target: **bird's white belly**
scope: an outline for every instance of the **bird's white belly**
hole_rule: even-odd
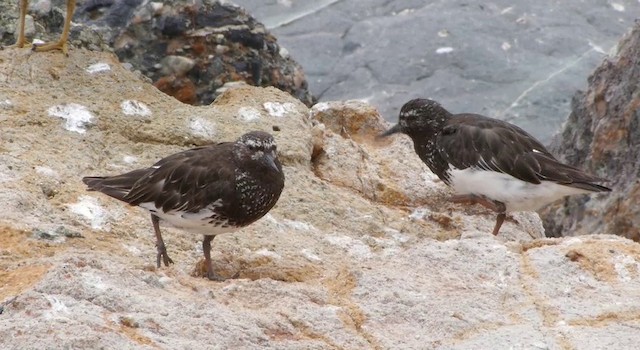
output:
[[[214,212],[208,208],[195,213],[173,211],[165,212],[155,207],[154,203],[149,202],[147,203],[141,203],[139,206],[145,209],[154,215],[158,216],[162,220],[161,222],[188,232],[200,235],[216,235],[236,231],[239,227],[229,225],[228,222],[212,219]]]
[[[461,170],[455,168],[450,171],[451,187],[459,194],[472,194],[485,196],[487,198],[505,203],[507,211],[534,211],[539,209],[545,205],[566,196],[591,192],[582,189],[561,185],[551,181],[543,181],[539,184],[533,184],[515,178],[507,174],[491,171],[469,168]]]

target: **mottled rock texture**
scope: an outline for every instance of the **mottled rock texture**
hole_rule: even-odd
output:
[[[463,208],[444,201],[449,192],[420,162],[406,137],[397,137],[379,144],[372,137],[386,125],[369,105],[351,101],[322,104],[311,110],[282,90],[244,86],[228,89],[209,106],[188,106],[158,91],[139,74],[125,69],[114,55],[75,48],[67,58],[58,53],[33,54],[29,49],[0,50],[0,300],[0,349],[203,349],[635,349],[640,341],[640,245],[615,235],[545,239],[537,213],[518,214],[507,220],[498,238],[491,235],[495,214],[480,208]],[[154,240],[147,212],[84,189],[81,176],[117,173],[148,166],[161,157],[195,145],[232,139],[254,128],[274,133],[286,176],[286,187],[277,205],[267,216],[243,230],[215,238],[212,252],[216,273],[239,278],[216,283],[196,275],[201,237],[167,227],[162,232],[175,265],[156,269]]]
[[[229,3],[211,0],[197,1],[178,0],[153,2],[138,0],[78,0],[70,39],[74,46],[114,51],[122,62],[127,63],[151,79],[157,88],[185,103],[196,105],[208,105],[221,93],[226,83],[241,82],[256,86],[273,86],[290,93],[309,106],[313,101],[302,67],[292,59],[286,51],[278,45],[277,40],[263,25],[239,7]],[[30,0],[27,35],[30,39],[36,36],[43,41],[56,39],[61,29],[66,0]],[[3,45],[13,44],[19,0],[0,4],[0,37]]]
[[[573,197],[546,208],[543,212],[547,235],[552,236],[591,234],[618,234],[640,242],[640,167],[640,23],[636,25],[621,41],[616,54],[604,60],[600,67],[590,76],[588,90],[578,92],[573,99],[573,110],[563,129],[555,138],[551,147],[552,151],[571,164],[577,165],[600,176],[610,179],[609,186],[613,188],[613,192],[608,194],[588,197]]]

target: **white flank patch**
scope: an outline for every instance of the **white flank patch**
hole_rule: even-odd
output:
[[[438,54],[444,54],[452,52],[454,49],[451,47],[441,47],[436,50],[437,55]]]
[[[193,135],[205,138],[213,139],[216,134],[216,128],[214,123],[210,121],[203,118],[198,117],[194,117],[189,119],[189,128]]]
[[[107,72],[111,70],[111,68],[109,64],[105,63],[97,63],[91,65],[85,69],[86,72],[90,74],[94,74],[103,72]]]
[[[238,115],[240,119],[246,122],[249,122],[254,121],[260,119],[261,115],[259,111],[255,108],[251,107],[242,107],[238,109]]]
[[[132,164],[137,162],[138,160],[138,158],[134,156],[125,155],[123,158],[123,162],[127,164]]]
[[[54,170],[48,167],[40,166],[36,166],[35,169],[38,174],[54,178],[59,178],[59,174]]]
[[[624,12],[625,10],[625,6],[623,4],[617,3],[611,3],[612,8],[616,11],[620,12]]]
[[[90,224],[93,229],[100,230],[104,230],[103,226],[106,221],[107,214],[103,207],[99,205],[97,199],[93,197],[84,195],[80,197],[78,202],[73,204],[69,204],[68,206],[72,212],[86,219]]]
[[[65,129],[71,131],[76,132],[81,134],[86,132],[86,127],[92,123],[94,117],[90,111],[85,107],[81,105],[73,103],[58,105],[50,107],[48,110],[49,115],[55,117],[65,119]]]
[[[459,194],[472,194],[481,195],[505,203],[507,211],[534,211],[549,203],[568,195],[587,193],[590,191],[584,190],[561,185],[548,181],[543,181],[538,185],[519,180],[507,174],[496,172],[469,168],[461,170],[453,168],[450,173],[452,188]]]
[[[120,105],[122,112],[127,115],[149,116],[152,114],[150,110],[147,105],[141,102],[134,100],[124,100]]]
[[[262,105],[270,115],[274,117],[283,117],[288,113],[295,112],[296,108],[295,104],[289,102],[285,103],[271,102],[267,102]]]

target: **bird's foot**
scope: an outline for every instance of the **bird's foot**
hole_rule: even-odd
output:
[[[207,264],[206,261],[202,261],[197,264],[196,269],[195,275],[206,276],[209,280],[221,282],[230,279],[236,279],[240,277],[240,272],[236,272],[235,274],[230,277],[226,278],[219,274],[215,272],[212,266]]]
[[[33,44],[32,49],[34,51],[38,52],[42,52],[56,50],[60,50],[66,55],[64,56],[68,56],[68,47],[67,40],[60,40],[60,41],[42,44]]]
[[[0,44],[0,49],[11,48],[23,48],[28,45],[28,42],[24,39],[18,39],[14,44],[6,46],[1,46]]]
[[[165,266],[169,266],[169,265],[174,263],[172,259],[168,256],[165,245],[161,242],[157,242],[156,244],[157,248],[157,268],[160,268],[161,264],[161,260],[163,262]]]
[[[216,273],[211,269],[210,268],[207,272],[207,277],[209,280],[221,282],[227,280],[224,277]]]

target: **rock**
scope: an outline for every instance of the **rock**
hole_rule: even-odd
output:
[[[0,345],[1,349],[58,347],[63,348],[200,348],[206,343],[222,348],[323,349],[474,348],[634,348],[640,339],[636,331],[640,297],[640,245],[615,235],[541,240],[542,228],[536,214],[512,217],[498,237],[490,235],[495,215],[481,208],[462,208],[446,203],[447,189],[430,177],[404,137],[398,137],[380,144],[370,138],[384,123],[369,105],[333,102],[322,112],[309,110],[303,103],[278,89],[231,85],[209,106],[187,106],[161,93],[142,77],[124,68],[112,54],[73,49],[68,56],[8,48],[0,52],[0,101],[8,101],[0,117],[0,204]],[[85,190],[81,176],[118,173],[152,164],[159,158],[195,145],[230,140],[252,128],[273,132],[286,175],[286,187],[276,207],[264,218],[237,233],[217,236],[211,256],[220,275],[240,277],[217,283],[194,276],[201,255],[199,237],[175,229],[163,228],[165,242],[176,264],[156,270],[154,240],[147,212]],[[58,232],[54,241],[32,237],[35,232]],[[397,195],[385,197],[377,184],[392,188]],[[42,183],[55,185],[55,192],[43,192]],[[354,120],[341,119],[341,113],[353,114]],[[65,109],[64,119],[53,114]]]
[[[547,235],[555,237],[566,235],[597,234],[619,234],[636,241],[640,241],[640,184],[638,180],[640,176],[640,96],[637,92],[640,81],[640,24],[637,24],[621,41],[616,55],[605,60],[595,72],[590,76],[588,89],[575,95],[573,101],[573,111],[561,132],[555,137],[551,147],[552,151],[571,164],[579,166],[611,181],[607,185],[613,188],[613,192],[589,197],[572,197],[548,207],[543,211]]]
[[[75,47],[84,47],[94,50],[114,51],[122,62],[130,63],[132,67],[151,79],[160,90],[185,103],[197,105],[209,105],[221,91],[216,91],[226,83],[240,81],[257,86],[273,86],[290,93],[309,106],[314,102],[301,66],[290,57],[281,55],[281,49],[275,37],[260,23],[240,8],[232,4],[211,0],[194,3],[186,0],[177,0],[165,2],[121,1],[105,1],[87,0],[78,2],[73,21],[71,41]],[[53,0],[53,11],[36,10],[43,6],[39,2],[29,8],[36,12],[36,22],[41,30],[29,32],[29,38],[36,32],[43,40],[57,40],[64,16],[65,0]],[[0,10],[7,6],[7,13],[13,13],[14,17],[7,17],[5,25],[0,15],[0,28],[7,27],[7,34],[15,32],[14,27],[18,12],[17,0],[11,5],[0,5]],[[16,40],[12,35],[1,35],[3,45],[10,45]]]
[[[585,79],[616,45],[620,38],[633,24],[640,12],[640,3],[636,1],[622,1],[582,0],[578,2],[547,0],[530,1],[522,0],[475,2],[464,0],[440,1],[375,0],[361,1],[311,0],[232,0],[261,20],[304,68],[311,92],[322,101],[361,99],[376,106],[386,120],[396,122],[400,107],[412,98],[433,98],[455,113],[478,113],[516,123],[547,145],[571,111],[571,96],[584,86]]]

